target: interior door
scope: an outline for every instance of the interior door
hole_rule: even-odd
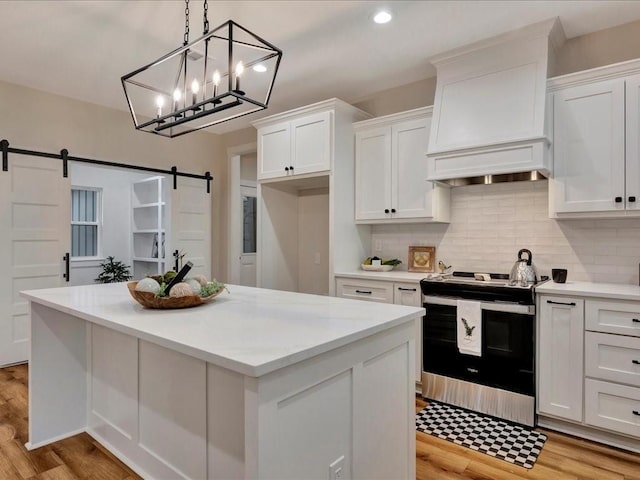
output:
[[[28,302],[19,295],[20,290],[58,287],[64,285],[65,262],[63,258],[70,249],[70,179],[63,177],[62,162],[49,159],[9,154],[8,172],[0,171],[0,231],[0,258],[3,271],[0,277],[0,366],[26,361],[29,357],[30,324]]]
[[[240,264],[240,285],[256,287],[256,253],[257,237],[256,233],[257,197],[256,187],[248,186],[241,186],[242,206],[242,252],[239,258]]]
[[[177,250],[185,256],[181,259],[183,264],[190,261],[194,264],[188,275],[203,274],[207,279],[211,279],[211,216],[212,194],[207,193],[206,188],[207,184],[204,180],[185,177],[178,177],[176,190],[171,189],[167,192],[170,197],[171,209],[170,236],[169,240],[171,252]]]

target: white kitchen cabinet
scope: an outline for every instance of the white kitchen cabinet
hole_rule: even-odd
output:
[[[614,216],[640,216],[640,75],[630,75],[640,71],[640,63],[635,62],[629,65],[618,64],[549,80],[551,100],[553,107],[552,123],[554,168],[549,190],[550,215],[559,218],[569,218]]]
[[[364,279],[360,277],[356,278],[341,277],[336,279],[336,296],[344,298],[357,299],[373,302],[387,303],[391,303],[399,305],[422,307],[422,297],[419,282],[396,282]],[[422,368],[422,317],[415,321],[414,327],[416,342],[415,380],[417,383],[421,382]]]
[[[640,389],[586,378],[585,383],[585,423],[597,427],[640,438]]]
[[[298,115],[290,120],[262,126],[258,128],[258,180],[270,179],[324,172],[329,172],[331,168],[331,153],[332,111],[324,111],[315,113]],[[254,124],[260,125],[261,121]]]
[[[334,271],[355,268],[370,250],[370,227],[354,223],[354,140],[352,124],[370,115],[338,99],[331,99],[322,102],[265,118],[254,123],[258,130],[257,244],[256,263],[257,287],[333,296],[335,289]]]
[[[431,221],[441,221],[445,222],[449,220],[449,189],[425,180],[427,176],[426,152],[428,143],[431,118],[431,106],[410,111],[355,123],[354,127],[356,138],[356,181],[355,185],[356,201],[356,221],[360,223],[391,223]]]
[[[539,297],[538,365],[538,413],[580,422],[583,418],[583,396],[584,300],[579,298],[550,296],[544,295]]]

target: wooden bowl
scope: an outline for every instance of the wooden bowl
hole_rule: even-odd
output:
[[[150,292],[136,291],[135,288],[138,282],[134,281],[126,283],[131,295],[138,303],[147,308],[156,309],[169,309],[188,308],[203,304],[208,302],[224,291],[224,287],[206,297],[195,296],[177,297],[158,297],[154,294]]]

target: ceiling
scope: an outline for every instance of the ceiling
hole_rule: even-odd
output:
[[[337,97],[353,103],[373,93],[433,76],[435,72],[427,60],[435,54],[558,15],[569,38],[640,19],[640,1],[346,1],[209,1],[209,18],[212,28],[230,18],[282,49],[284,54],[268,110],[213,127],[209,131],[222,133],[246,127],[257,118],[332,97]],[[114,0],[72,1],[0,1],[0,79],[10,82],[122,110],[127,109],[120,81],[122,75],[156,59],[181,45],[184,31],[184,3],[180,1],[118,1]],[[202,0],[190,0],[192,40],[202,32]],[[385,26],[373,23],[370,18],[380,7],[389,7],[395,18]]]

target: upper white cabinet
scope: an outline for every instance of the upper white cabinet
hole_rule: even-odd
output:
[[[331,138],[333,113],[329,111],[306,114],[302,113],[289,120],[258,127],[258,179],[260,180],[331,171]],[[256,122],[257,127],[262,122]]]
[[[421,221],[449,221],[449,189],[426,180],[427,174],[426,152],[428,143],[432,109],[428,107],[355,123],[356,147],[356,222],[363,223],[410,222]]]
[[[616,216],[640,216],[640,146],[639,129],[640,109],[640,75],[628,75],[632,66],[627,63],[612,66],[550,80],[550,99],[553,106],[553,148],[554,174],[550,184],[550,215],[558,218]],[[634,62],[636,72],[640,70],[640,63]]]
[[[370,117],[366,113],[338,99],[332,99],[272,116],[254,123],[258,131],[257,245],[256,266],[258,287],[326,295],[332,295],[335,289],[334,272],[355,269],[370,252],[370,227],[354,223],[354,139],[352,123]]]

